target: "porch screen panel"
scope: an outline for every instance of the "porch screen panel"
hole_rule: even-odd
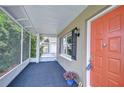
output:
[[[1,10],[0,11],[0,76],[4,75],[6,73],[20,63],[21,57],[21,28],[20,26],[16,24],[16,22],[11,19],[8,15]]]
[[[28,32],[24,31],[23,32],[23,61],[24,61],[29,58],[29,40],[30,34]]]
[[[32,58],[36,58],[36,43],[37,37],[36,36],[32,34],[31,37],[31,56]]]

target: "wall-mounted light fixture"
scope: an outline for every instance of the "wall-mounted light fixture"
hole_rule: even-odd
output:
[[[74,30],[77,37],[81,36],[80,35],[80,30],[79,32],[80,29],[76,27],[75,26]]]

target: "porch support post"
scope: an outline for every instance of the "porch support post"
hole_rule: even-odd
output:
[[[29,39],[29,60],[31,57],[31,33],[28,34],[30,34]]]
[[[23,28],[21,28],[21,64],[23,61]]]
[[[37,43],[36,48],[36,63],[39,63],[40,55],[40,50],[39,52],[40,48],[40,37],[38,33],[37,36],[37,41],[36,45]]]

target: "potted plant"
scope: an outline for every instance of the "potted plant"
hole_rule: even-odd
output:
[[[68,85],[72,86],[75,82],[74,78],[75,79],[76,79],[78,75],[74,72],[68,71],[70,72],[65,72],[64,75],[64,77]]]

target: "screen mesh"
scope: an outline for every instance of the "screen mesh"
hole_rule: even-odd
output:
[[[23,61],[24,61],[29,58],[29,40],[30,34],[28,32],[24,31],[23,32]]]
[[[1,10],[0,11],[0,76],[1,76],[7,72],[20,63],[21,57],[21,27],[18,25],[8,16]]]
[[[31,38],[31,56],[32,58],[36,58],[36,39],[37,41],[36,35],[35,37],[32,33]]]

